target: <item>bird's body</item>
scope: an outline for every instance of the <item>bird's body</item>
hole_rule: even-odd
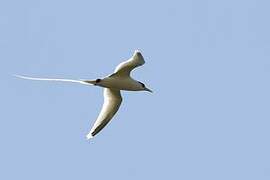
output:
[[[136,50],[133,55],[130,59],[118,65],[115,70],[113,74],[101,79],[91,80],[81,80],[59,79],[39,78],[35,78],[23,76],[16,76],[21,78],[33,80],[56,81],[72,82],[79,83],[87,85],[94,85],[99,86],[104,88],[104,103],[102,107],[101,111],[98,117],[86,138],[90,139],[98,133],[105,127],[115,114],[118,110],[121,104],[122,100],[120,90],[135,91],[146,91],[153,92],[147,88],[143,83],[135,80],[130,76],[130,72],[135,68],[144,64],[145,62],[143,57],[141,53]]]
[[[99,82],[98,85],[102,87],[109,88],[117,89],[119,90],[136,91],[140,91],[145,90],[142,87],[141,83],[135,80],[130,77],[123,77],[115,75],[111,75],[111,76],[106,77]]]

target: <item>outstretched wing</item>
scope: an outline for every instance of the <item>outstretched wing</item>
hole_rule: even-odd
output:
[[[114,74],[120,75],[123,76],[129,76],[131,71],[135,68],[139,66],[142,66],[145,62],[143,57],[141,53],[137,50],[136,50],[131,58],[128,60],[119,64],[116,68],[114,72]]]
[[[120,90],[111,89],[107,88],[104,88],[104,103],[101,111],[90,132],[87,136],[87,140],[88,139],[92,138],[104,128],[116,113],[121,105],[122,99],[120,92]]]

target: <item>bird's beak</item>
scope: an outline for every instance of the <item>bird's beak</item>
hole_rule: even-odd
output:
[[[147,88],[145,88],[145,92],[146,91],[153,93],[153,91],[151,89]]]

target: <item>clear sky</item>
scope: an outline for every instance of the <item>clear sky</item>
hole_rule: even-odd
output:
[[[0,143],[0,179],[46,180],[103,179],[128,180],[149,179],[162,180],[166,179],[203,180],[270,180],[270,147],[269,143],[270,131],[270,80],[270,39],[269,10],[270,2],[266,0],[205,0],[128,1],[50,0],[0,1],[0,76],[1,84]],[[40,77],[71,78],[75,79],[84,78],[95,79],[110,74],[119,63],[130,57],[135,49],[141,49],[147,63],[133,72],[133,76],[154,90],[153,94],[145,92],[123,92],[123,103],[118,113],[107,127],[91,141],[87,141],[85,137],[98,114],[103,102],[102,89],[97,87],[89,87],[78,84],[30,81],[14,78],[11,74],[17,74]]]

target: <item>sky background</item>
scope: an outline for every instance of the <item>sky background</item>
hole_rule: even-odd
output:
[[[270,180],[270,174],[270,110],[270,60],[270,39],[269,10],[270,2],[266,0],[198,0],[134,1],[44,0],[0,1],[0,78],[1,84],[0,143],[0,179],[11,180],[16,179],[37,180],[111,179],[120,180],[154,179],[217,180]],[[91,141],[87,141],[85,137],[95,120],[101,108],[103,101],[102,89],[78,84],[31,81],[14,78],[13,74],[52,78],[95,79],[110,74],[119,63],[129,58],[135,49],[140,49],[147,63],[133,72],[133,76],[154,90],[153,94],[145,92],[121,92],[124,100],[117,114],[108,126]]]

